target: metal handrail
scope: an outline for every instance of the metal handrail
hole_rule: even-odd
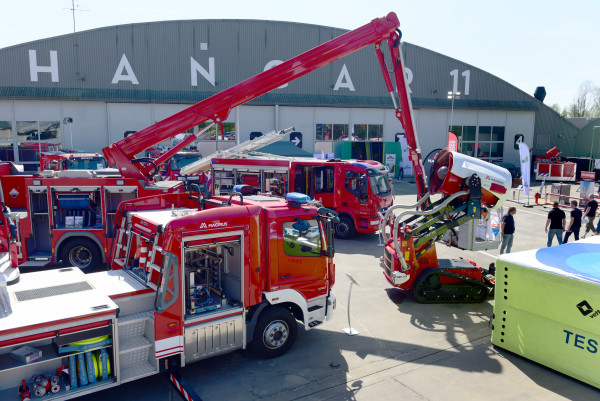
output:
[[[394,222],[393,228],[391,233],[397,255],[400,262],[402,266],[403,271],[408,269],[408,266],[405,261],[401,254],[400,246],[398,240],[398,226],[400,221],[402,217],[407,215],[418,216],[426,216],[434,214],[439,212],[445,208],[450,202],[459,197],[464,196],[469,194],[469,191],[462,191],[454,194],[445,199],[440,205],[435,208],[429,210],[419,211],[406,211],[402,213],[395,217]]]

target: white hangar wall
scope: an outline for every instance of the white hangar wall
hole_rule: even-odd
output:
[[[0,100],[0,121],[10,121],[14,124],[20,121],[59,121],[61,126],[59,143],[65,148],[74,148],[92,152],[100,152],[102,148],[121,139],[126,131],[139,131],[188,107],[188,105],[123,103],[111,103],[87,101],[20,101]],[[392,109],[318,107],[270,106],[242,106],[232,111],[226,122],[239,124],[235,132],[241,132],[240,141],[248,140],[251,132],[268,132],[272,130],[292,127],[303,134],[303,149],[312,153],[332,153],[334,141],[320,141],[316,139],[316,124],[347,124],[350,129],[356,124],[383,124],[383,142],[394,142],[396,133],[405,132]],[[525,143],[532,144],[534,135],[535,113],[530,111],[458,110],[432,109],[414,109],[415,121],[423,156],[433,150],[447,146],[447,126],[483,126],[504,127],[503,161],[519,164],[518,152],[514,147],[514,135],[523,135]],[[201,153],[206,154],[232,146],[231,141],[201,141],[197,144]],[[70,127],[62,122],[66,116],[74,120]]]

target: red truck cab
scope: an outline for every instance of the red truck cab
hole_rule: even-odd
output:
[[[49,170],[59,171],[64,170],[99,170],[107,167],[106,159],[101,154],[97,153],[65,152],[59,151],[57,152],[42,152],[40,158],[40,171]]]
[[[335,306],[335,298],[331,291],[335,280],[332,215],[329,211],[271,196],[230,196],[199,200],[186,194],[165,194],[122,203],[117,212],[118,234],[112,260],[112,270],[125,269],[134,277],[157,291],[155,323],[155,356],[159,358],[184,353],[186,363],[240,348],[249,342],[260,355],[273,358],[286,352],[296,337],[296,320],[301,321],[307,331],[329,319]],[[230,339],[224,343],[204,340],[209,327],[211,331],[221,328],[221,334]]]

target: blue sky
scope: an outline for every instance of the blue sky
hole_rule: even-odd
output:
[[[353,29],[393,10],[398,15],[403,33],[403,40],[460,60],[491,73],[530,94],[539,86],[545,86],[547,94],[545,104],[557,103],[564,107],[572,103],[583,81],[589,81],[600,87],[600,22],[600,0],[576,0],[569,2],[554,0],[506,0],[501,2],[462,0],[361,1],[315,0],[290,1],[253,0],[224,0],[218,1],[194,0],[76,0],[75,26],[77,31],[122,24],[167,20],[198,19],[253,19],[291,21]],[[5,0],[2,5],[2,22],[0,26],[0,48],[73,32],[72,0]]]

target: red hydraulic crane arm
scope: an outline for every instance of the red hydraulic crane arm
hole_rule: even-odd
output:
[[[306,74],[329,64],[371,44],[380,43],[398,36],[395,32],[399,25],[399,21],[395,13],[391,12],[385,17],[378,18],[363,26],[321,45],[210,97],[178,113],[104,148],[103,151],[110,165],[116,165],[122,176],[150,182],[147,169],[131,161],[135,155],[159,143],[208,120],[221,123],[226,119],[232,109]]]
[[[405,131],[410,159],[413,165],[417,190],[417,196],[420,200],[424,194],[428,192],[427,183],[422,161],[422,157],[418,141],[417,131],[414,125],[412,103],[410,99],[410,92],[405,80],[404,69],[404,63],[400,45],[401,34],[399,30],[393,40],[388,40],[388,44],[392,60],[392,68],[397,87],[399,102],[399,108],[395,99],[394,90],[381,49],[381,45],[377,44],[375,48],[387,89],[391,96],[396,110],[396,116],[401,123]]]

